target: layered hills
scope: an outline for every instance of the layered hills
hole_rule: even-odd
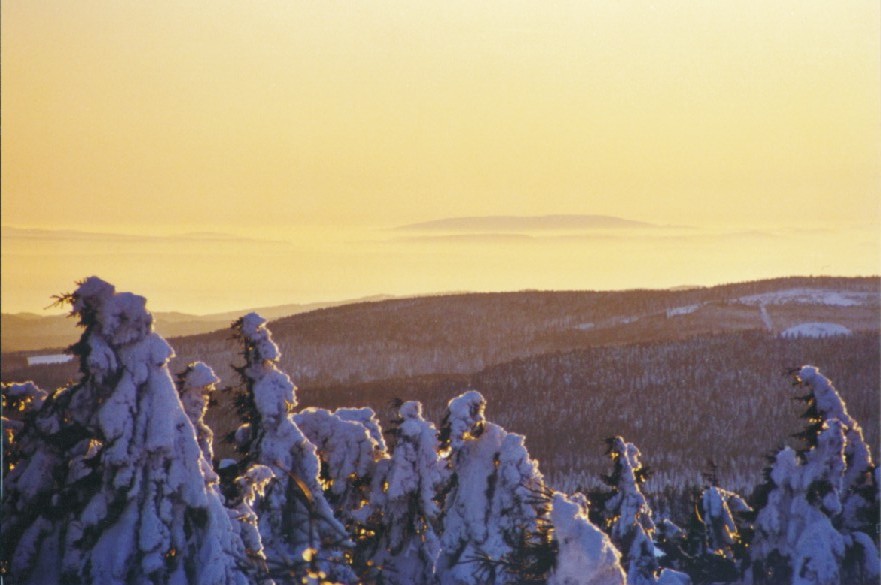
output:
[[[732,488],[747,489],[759,481],[764,454],[780,445],[799,428],[799,407],[785,372],[806,362],[819,366],[836,384],[873,445],[878,443],[881,280],[874,278],[787,278],[710,287],[669,290],[486,293],[446,295],[355,303],[274,319],[269,325],[283,353],[282,366],[299,386],[300,407],[372,406],[386,421],[392,400],[422,399],[429,416],[439,421],[446,400],[468,388],[478,389],[488,398],[488,417],[509,429],[526,435],[528,447],[552,481],[567,489],[594,484],[606,465],[602,439],[620,433],[643,449],[647,463],[657,470],[652,490],[697,483],[711,458]],[[240,349],[227,327],[213,332],[170,339],[176,352],[171,371],[181,371],[192,360],[206,361],[230,387],[239,381],[233,368],[241,364]],[[3,380],[32,378],[46,388],[76,378],[76,364],[25,367],[22,352],[3,355]],[[208,415],[220,436],[237,424],[226,393]],[[218,444],[219,452],[230,456],[228,448]],[[799,326],[820,323],[825,327]]]

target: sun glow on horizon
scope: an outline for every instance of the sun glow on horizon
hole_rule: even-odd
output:
[[[358,6],[271,1],[258,7],[225,2],[213,5],[166,0],[145,4],[38,0],[0,3],[2,34],[2,311],[40,310],[48,296],[93,273],[148,297],[154,307],[202,313],[245,306],[457,290],[662,288],[800,274],[867,275],[881,270],[881,5],[855,0],[830,5],[797,1],[721,3],[675,0],[656,7],[623,3],[539,2],[414,4],[397,0]],[[576,231],[548,233],[397,233],[396,226],[453,217],[570,215],[606,215],[679,228],[660,233]],[[48,230],[53,234],[22,234],[21,228]]]

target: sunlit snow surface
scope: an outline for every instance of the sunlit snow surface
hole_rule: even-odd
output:
[[[27,366],[44,365],[61,364],[69,362],[73,360],[73,356],[65,354],[53,354],[49,355],[27,356]]]
[[[784,337],[788,337],[792,338],[799,337],[818,338],[834,336],[844,336],[851,335],[852,331],[842,325],[834,323],[818,322],[804,323],[789,328],[783,331],[781,335]]]
[[[701,306],[700,304],[693,304],[685,306],[669,309],[665,312],[668,318],[676,316],[691,314],[697,311]]]
[[[877,293],[828,290],[816,289],[796,288],[741,297],[739,302],[750,305],[780,305],[791,304],[836,306],[843,307],[864,306],[877,304],[879,299]]]

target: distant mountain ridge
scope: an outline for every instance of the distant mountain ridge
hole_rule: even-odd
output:
[[[228,328],[231,322],[249,312],[254,311],[271,320],[324,308],[361,302],[374,302],[396,298],[389,295],[375,295],[357,299],[331,302],[321,302],[302,304],[290,304],[200,315],[177,312],[154,312],[154,326],[157,332],[166,338],[201,334]],[[2,353],[46,349],[56,349],[65,348],[78,340],[81,333],[74,320],[64,315],[44,316],[32,313],[0,314],[0,346]]]
[[[525,216],[483,216],[446,218],[404,225],[394,228],[400,231],[452,231],[475,232],[498,232],[607,229],[646,229],[664,227],[657,224],[611,216],[598,215],[557,214],[559,215]]]

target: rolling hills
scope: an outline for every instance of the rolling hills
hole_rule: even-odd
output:
[[[392,398],[423,400],[428,415],[438,422],[446,400],[470,387],[486,394],[490,419],[527,437],[527,445],[553,483],[566,488],[593,484],[605,467],[602,438],[619,433],[642,448],[647,462],[657,470],[652,490],[697,482],[709,458],[717,462],[722,479],[742,490],[757,482],[765,453],[783,443],[801,424],[785,370],[806,363],[814,363],[835,381],[872,444],[878,444],[881,281],[877,278],[814,278],[804,277],[675,290],[484,293],[446,295],[354,303],[275,319],[269,326],[283,353],[281,365],[299,386],[300,407],[371,406],[387,421]],[[203,360],[214,368],[226,385],[236,385],[240,350],[228,329],[170,339],[176,352],[171,371],[181,371],[190,361]],[[76,364],[25,367],[22,352],[3,355],[3,380],[32,378],[46,388],[76,378]],[[222,393],[209,415],[218,437],[236,425],[227,393]],[[820,328],[820,337],[781,335],[809,323],[836,323],[841,329]],[[823,331],[851,331],[849,335],[822,335]],[[219,452],[229,456],[228,447],[218,445]]]

